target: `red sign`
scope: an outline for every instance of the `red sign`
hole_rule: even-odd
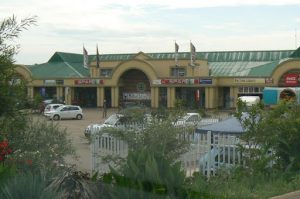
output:
[[[102,84],[105,82],[101,79],[76,79],[78,80],[74,80],[75,85],[93,85]]]
[[[161,79],[161,84],[187,84],[191,85],[195,84],[199,84],[199,79]],[[158,84],[157,80],[156,82],[155,80],[155,84]]]
[[[273,82],[273,78],[265,78],[265,83],[268,84],[272,84]]]
[[[297,74],[287,74],[285,77],[285,85],[288,86],[297,86],[299,75]]]

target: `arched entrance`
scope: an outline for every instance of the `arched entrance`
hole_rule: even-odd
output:
[[[118,82],[119,90],[119,106],[124,107],[134,104],[142,104],[149,107],[151,106],[151,93],[150,82],[148,78],[145,73],[140,70],[136,69],[132,69],[125,71],[120,77]]]

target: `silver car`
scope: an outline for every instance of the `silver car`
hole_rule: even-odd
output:
[[[50,119],[56,120],[63,119],[76,119],[80,120],[83,118],[83,114],[82,110],[80,106],[70,105],[62,105],[56,109],[48,112],[45,112],[44,115]]]
[[[121,114],[114,114],[112,115],[108,118],[105,120],[103,124],[91,124],[86,127],[84,131],[84,133],[86,137],[90,137],[92,133],[92,128],[94,128],[96,127],[100,129],[107,127],[116,127],[121,124],[122,121],[123,120],[121,119],[125,117]]]
[[[175,122],[172,124],[177,127],[183,126],[181,127],[190,126],[195,126],[200,122],[201,118],[200,114],[198,113],[186,113],[186,115],[181,118],[180,118]]]

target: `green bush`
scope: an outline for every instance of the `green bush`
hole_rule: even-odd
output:
[[[67,136],[66,130],[61,130],[56,123],[43,121],[36,121],[29,119],[25,128],[14,134],[9,134],[8,139],[12,141],[12,147],[14,150],[14,161],[19,169],[42,170],[47,170],[55,168],[56,165],[60,164],[64,164],[64,157],[67,155],[75,155],[74,149],[71,143],[71,141]]]
[[[26,198],[37,199],[52,199],[56,198],[57,199],[61,198],[60,193],[55,191],[48,188],[47,187],[49,183],[49,180],[44,178],[45,177],[38,173],[33,174],[31,173],[25,173],[23,174],[19,174],[14,177],[6,182],[5,184],[1,186],[0,191],[0,198],[5,199],[22,199]]]

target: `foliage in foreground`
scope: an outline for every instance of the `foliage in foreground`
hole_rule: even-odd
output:
[[[162,157],[156,157],[151,151],[143,150],[141,151],[133,151],[129,152],[125,165],[118,171],[112,168],[110,173],[104,175],[103,179],[106,189],[105,193],[107,194],[106,198],[164,198],[168,195],[168,198],[186,198],[186,194],[183,187],[185,176],[184,172],[180,169],[180,162],[172,163]]]
[[[236,169],[229,174],[226,172],[221,172],[216,176],[207,181],[204,177],[200,175],[196,175],[192,178],[190,178],[190,184],[192,192],[201,193],[206,193],[206,198],[215,198],[238,199],[242,198],[249,199],[256,199],[254,198],[266,199],[271,197],[276,196],[296,190],[300,190],[300,174],[294,173],[274,173],[270,175],[265,173],[260,173],[250,174],[244,170]]]
[[[33,198],[46,199],[61,198],[60,193],[55,191],[55,190],[47,188],[48,187],[49,179],[45,179],[43,175],[39,174],[25,173],[23,174],[21,173],[8,180],[5,184],[1,186],[0,191],[0,198],[5,199],[16,199]]]
[[[13,45],[12,41],[18,37],[22,30],[26,29],[25,30],[36,22],[36,17],[30,17],[23,19],[19,22],[15,16],[5,19],[0,22],[0,116],[11,117],[17,115],[17,109],[22,103],[26,101],[26,93],[24,92],[26,89],[25,84],[14,83],[13,79],[16,78],[15,74],[15,70],[14,60],[13,56],[17,54],[19,47],[18,45]]]
[[[72,145],[71,141],[67,136],[66,130],[60,129],[58,125],[52,122],[40,121],[29,120],[26,127],[24,131],[20,131],[16,136],[10,138],[15,141],[15,149],[17,149],[14,154],[15,159],[23,159],[28,159],[32,160],[32,168],[37,169],[48,170],[55,166],[55,165],[64,164],[64,157],[67,155],[75,155],[74,149]]]
[[[262,106],[252,106],[246,117],[239,113],[238,116],[246,131],[242,138],[245,142],[247,147],[243,148],[243,152],[248,155],[244,156],[249,172],[267,172],[280,171],[284,172],[291,171],[300,172],[300,155],[299,151],[300,145],[300,105],[295,103],[283,101],[273,109],[265,111]]]

